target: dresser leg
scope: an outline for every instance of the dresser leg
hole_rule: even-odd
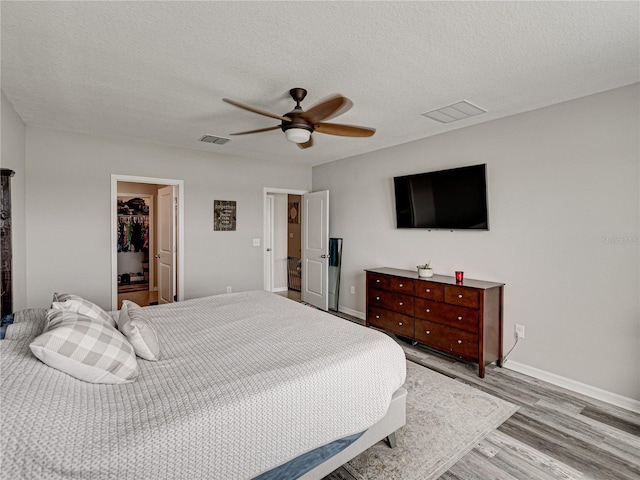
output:
[[[485,366],[482,364],[480,364],[479,367],[479,377],[481,378],[485,378]]]

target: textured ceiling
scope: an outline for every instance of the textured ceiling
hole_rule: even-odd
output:
[[[406,142],[640,81],[640,2],[100,2],[1,2],[2,89],[26,125],[121,137],[246,157],[315,165]],[[375,127],[377,131],[372,138],[346,138],[314,133],[315,147],[301,150],[286,140],[280,130],[234,138],[224,146],[198,142],[204,133],[227,137],[229,133],[277,125],[278,121],[241,110],[222,102],[224,96],[280,115],[290,110],[294,104],[287,92],[294,86],[309,90],[303,109],[332,93],[342,93],[355,103],[350,111],[330,121]],[[419,115],[464,99],[485,109],[489,113],[445,125]]]

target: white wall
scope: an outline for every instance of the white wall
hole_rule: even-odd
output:
[[[505,282],[505,351],[512,347],[515,322],[526,326],[526,337],[511,355],[514,361],[640,401],[640,261],[638,240],[640,235],[640,151],[639,88],[638,84],[324,165],[313,168],[313,190],[331,190],[330,236],[344,237],[340,307],[365,312],[365,268],[385,266],[412,269],[419,263],[430,259],[436,273],[450,275],[456,270],[465,270],[465,277]],[[393,176],[481,163],[487,163],[490,225],[490,232],[401,230],[395,228]],[[350,285],[356,286],[356,295],[349,294]]]
[[[0,108],[1,112],[1,131],[0,136],[1,152],[0,161],[1,167],[13,170],[16,174],[11,179],[12,211],[12,241],[13,253],[12,260],[13,282],[13,310],[15,311],[26,308],[27,301],[26,250],[25,238],[26,212],[25,149],[25,135],[26,127],[3,92],[1,92]]]
[[[94,301],[104,308],[109,308],[111,303],[110,200],[111,174],[115,174],[184,180],[185,242],[185,299],[225,292],[228,284],[236,291],[263,288],[263,277],[255,271],[262,271],[262,248],[252,246],[252,238],[261,238],[263,230],[263,190],[265,186],[309,190],[311,183],[311,168],[307,166],[242,160],[216,153],[168,147],[125,140],[31,127],[26,128],[27,199],[27,243],[28,258],[27,303],[29,307],[40,307],[49,304],[53,291],[67,291],[76,293]],[[237,230],[233,232],[213,232],[213,203],[216,199],[237,201]]]

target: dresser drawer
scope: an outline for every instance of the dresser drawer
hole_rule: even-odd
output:
[[[368,303],[370,307],[384,308],[384,309],[410,316],[414,316],[414,297],[407,295],[376,289],[370,289],[369,294]]]
[[[413,279],[409,279],[397,277],[389,277],[389,290],[400,293],[402,293],[413,296],[415,293],[415,282]]]
[[[368,313],[368,321],[370,326],[374,326],[399,335],[407,337],[413,337],[414,331],[414,321],[411,317],[379,308],[371,307]]]
[[[451,348],[451,353],[466,360],[477,362],[479,358],[479,352],[478,335],[472,334],[467,332],[457,331],[453,337]]]
[[[470,308],[455,306],[423,299],[416,297],[414,313],[415,317],[443,324],[455,328],[459,328],[474,333],[478,333],[479,329],[479,324],[478,311]]]
[[[416,281],[415,292],[416,296],[423,298],[432,300],[437,301],[444,301],[444,285],[432,282],[418,280]]]
[[[388,289],[389,283],[389,276],[385,275],[368,272],[367,275],[367,280],[368,288],[375,288]]]
[[[448,327],[440,324],[418,319],[416,319],[414,336],[415,340],[426,345],[462,358],[466,360],[478,362],[479,354],[478,335]]]
[[[474,308],[479,308],[479,292],[471,288],[446,285],[445,288],[445,301],[446,303]]]
[[[448,353],[450,352],[451,338],[452,333],[450,329],[440,324],[418,319],[416,319],[415,322],[414,339],[418,342],[428,346],[442,351]]]

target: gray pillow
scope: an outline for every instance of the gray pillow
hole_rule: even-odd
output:
[[[155,361],[159,359],[160,351],[157,334],[151,323],[151,319],[145,310],[133,302],[124,299],[118,318],[118,328],[126,337],[133,347],[137,355],[143,359]]]
[[[51,308],[56,309],[67,310],[85,315],[91,318],[101,320],[113,327],[116,327],[116,322],[107,312],[97,305],[77,295],[62,293],[54,293]]]
[[[134,349],[120,332],[111,326],[76,312],[54,309],[47,310],[48,327],[46,331],[34,339],[29,345],[33,354],[44,363],[54,368],[86,382],[111,384],[130,383],[138,377],[138,367]]]

